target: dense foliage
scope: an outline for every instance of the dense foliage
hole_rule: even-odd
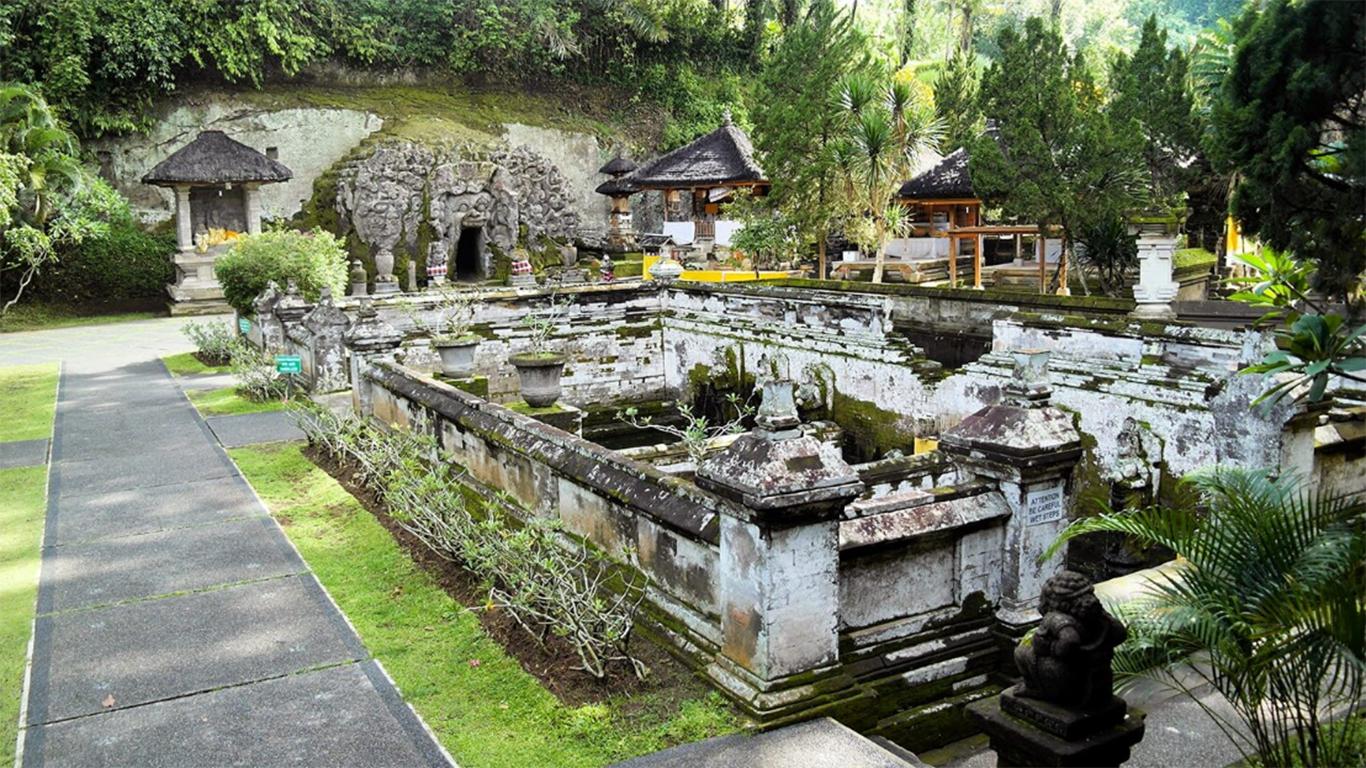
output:
[[[1076,242],[1088,240],[1123,245],[1113,234],[1122,227],[1124,216],[1143,204],[1147,188],[1138,139],[1132,126],[1112,119],[1083,53],[1069,54],[1058,31],[1037,17],[1027,21],[1023,34],[1006,28],[997,40],[1001,55],[985,72],[980,89],[984,113],[996,118],[1000,137],[981,135],[970,143],[970,170],[975,191],[991,205],[999,205],[1007,215],[1049,229],[1061,229],[1066,260],[1072,260]],[[1127,247],[1086,248],[1088,261],[1096,268],[1106,292],[1112,292],[1131,263]]]
[[[120,218],[110,223],[106,234],[88,238],[73,247],[58,261],[38,275],[29,291],[39,300],[75,304],[117,302],[131,300],[165,298],[167,284],[174,282],[175,270],[171,258],[176,246],[171,234],[149,234],[130,218]]]
[[[241,314],[253,313],[253,301],[273,282],[282,289],[292,280],[307,301],[318,301],[323,287],[330,287],[334,295],[343,295],[348,274],[345,250],[341,242],[332,234],[325,232],[274,231],[239,238],[226,254],[216,260],[215,269],[227,302]]]
[[[311,66],[339,63],[355,68],[429,70],[485,81],[528,82],[560,77],[635,85],[703,74],[706,78],[745,65],[751,53],[743,47],[735,12],[703,0],[232,0],[21,0],[0,10],[0,79],[38,83],[83,136],[147,127],[154,100],[193,80],[258,85],[275,76],[293,76]],[[649,95],[670,95],[665,88]]]
[[[32,282],[45,268],[60,261],[65,254],[88,239],[108,234],[110,221],[130,222],[127,204],[108,184],[94,176],[80,163],[77,142],[38,93],[21,85],[0,86],[0,287],[4,288],[2,314],[19,301]]]
[[[935,82],[933,91],[936,114],[944,127],[938,150],[945,155],[965,146],[983,130],[983,116],[978,97],[978,80],[975,59],[970,53],[966,54],[960,52],[955,54],[947,63]]]
[[[1120,617],[1129,628],[1129,640],[1117,650],[1113,667],[1121,684],[1138,677],[1154,677],[1191,695],[1190,674],[1217,690],[1231,704],[1234,719],[1204,708],[1245,755],[1254,754],[1263,766],[1336,766],[1353,764],[1349,729],[1326,728],[1330,714],[1358,705],[1366,688],[1366,564],[1366,509],[1361,498],[1335,497],[1303,488],[1293,477],[1275,478],[1265,472],[1217,467],[1188,478],[1201,495],[1199,507],[1158,507],[1105,514],[1073,522],[1047,554],[1076,537],[1096,532],[1122,533],[1144,544],[1168,548],[1181,557],[1176,573],[1150,581],[1144,594],[1126,606]],[[1188,664],[1191,654],[1202,654],[1201,663]]]
[[[1352,305],[1366,261],[1366,107],[1366,5],[1318,0],[1292,3],[1281,0],[1245,20],[1229,70],[1213,106],[1211,148],[1219,161],[1237,172],[1238,179],[1230,208],[1246,231],[1273,248],[1291,252],[1318,265],[1317,285]]]

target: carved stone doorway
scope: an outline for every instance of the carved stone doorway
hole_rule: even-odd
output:
[[[483,260],[484,240],[483,226],[466,226],[461,228],[460,235],[456,248],[454,270],[449,279],[461,282],[477,281],[484,278]]]

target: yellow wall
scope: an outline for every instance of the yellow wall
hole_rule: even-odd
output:
[[[761,271],[757,274],[750,270],[685,270],[679,279],[687,281],[728,283],[761,280],[783,279],[792,276],[788,271]],[[657,255],[647,255],[643,255],[642,272],[643,280],[653,280],[649,270],[661,258]]]

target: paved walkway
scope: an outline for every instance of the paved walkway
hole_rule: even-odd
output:
[[[21,740],[23,766],[164,765],[447,765],[447,759],[302,561],[157,357],[187,348],[174,320],[0,336],[2,364],[64,359],[54,435],[37,618]]]

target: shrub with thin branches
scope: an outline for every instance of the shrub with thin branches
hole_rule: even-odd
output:
[[[588,546],[567,542],[557,522],[534,519],[516,526],[498,510],[472,510],[460,485],[460,476],[441,455],[436,439],[425,429],[385,429],[353,416],[315,408],[299,411],[298,419],[311,444],[338,461],[354,466],[356,480],[372,490],[384,503],[390,516],[440,558],[459,563],[486,582],[489,607],[503,609],[526,631],[543,644],[548,633],[564,638],[579,656],[580,668],[598,678],[605,677],[609,661],[628,662],[637,676],[644,677],[647,668],[627,650],[634,622],[644,595],[645,577],[616,566],[609,558]]]
[[[1175,573],[1151,579],[1147,592],[1116,612],[1129,629],[1129,640],[1116,651],[1113,668],[1121,685],[1145,676],[1179,689],[1199,704],[1246,757],[1253,753],[1263,766],[1331,766],[1348,764],[1351,728],[1325,728],[1328,719],[1360,704],[1366,672],[1366,499],[1306,490],[1295,478],[1275,477],[1265,471],[1215,467],[1187,477],[1201,496],[1200,509],[1151,507],[1076,520],[1044,555],[1050,558],[1067,541],[1093,532],[1114,532],[1170,549],[1183,559]],[[1191,671],[1224,696],[1237,716],[1229,720],[1207,707],[1191,690],[1180,673]]]
[[[182,327],[182,332],[195,346],[198,357],[205,363],[222,365],[231,362],[235,350],[244,343],[230,326],[221,321],[209,321],[205,322],[193,321]]]

